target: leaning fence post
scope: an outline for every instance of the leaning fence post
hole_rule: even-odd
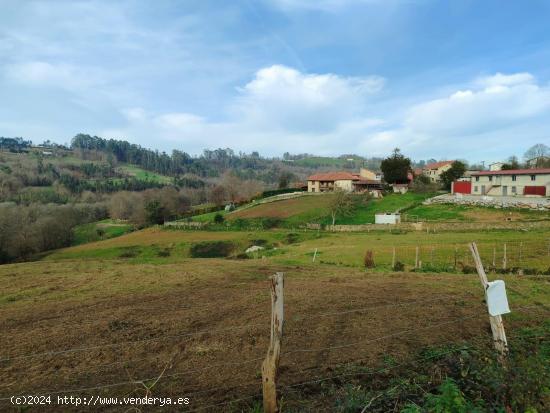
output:
[[[489,316],[495,349],[498,351],[498,359],[502,364],[508,351],[508,345],[501,315]],[[470,248],[480,280],[486,294],[488,286],[488,281],[477,247],[475,243],[471,243]]]
[[[279,272],[271,277],[271,302],[272,306],[270,343],[266,357],[262,364],[263,409],[265,413],[274,413],[279,412],[277,403],[276,382],[280,356],[284,317],[284,298],[283,296],[284,282],[283,272]]]
[[[319,248],[315,248],[314,253],[312,260],[312,262],[315,262],[316,257],[318,249]]]

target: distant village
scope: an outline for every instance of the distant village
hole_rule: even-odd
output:
[[[537,167],[550,161],[549,157],[544,156],[528,160],[525,165],[534,167],[512,169],[504,169],[506,162],[497,162],[489,165],[489,170],[465,170],[462,176],[456,178],[451,185],[451,193],[456,194],[505,197],[510,196],[550,196],[550,167]],[[361,168],[357,173],[342,171],[322,173],[317,173],[308,177],[307,188],[308,192],[325,192],[339,190],[350,192],[371,192],[376,196],[386,183],[382,172]],[[441,183],[441,178],[444,173],[449,170],[456,161],[452,160],[446,160],[427,164],[422,168],[417,168],[409,172],[407,176],[407,182],[390,184],[394,192],[404,193],[409,189],[415,180],[421,178],[435,184]]]

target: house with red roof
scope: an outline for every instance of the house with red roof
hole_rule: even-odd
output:
[[[478,195],[501,196],[527,196],[531,195],[546,196],[550,196],[550,168],[538,168],[534,169],[523,169],[490,171],[481,171],[473,172],[471,176],[471,194]]]
[[[452,164],[456,161],[452,160],[442,161],[426,164],[422,170],[422,174],[430,178],[431,182],[439,182],[441,174],[451,168]]]
[[[329,192],[337,190],[342,190],[348,192],[360,192],[374,190],[379,190],[383,188],[382,181],[379,179],[369,179],[370,177],[363,176],[364,174],[360,174],[343,171],[337,172],[318,173],[308,177],[308,192]]]

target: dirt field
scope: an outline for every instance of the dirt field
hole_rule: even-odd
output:
[[[286,385],[328,375],[340,364],[349,362],[366,368],[380,366],[384,358],[391,357],[398,361],[406,360],[421,347],[475,340],[489,347],[488,321],[481,288],[477,276],[422,274],[368,274],[356,269],[327,266],[283,266],[270,262],[197,259],[178,263],[158,265],[135,265],[118,261],[69,261],[28,263],[0,266],[2,293],[0,302],[1,398],[16,394],[52,394],[69,390],[69,394],[129,395],[144,396],[146,387],[138,381],[161,377],[149,393],[154,396],[188,396],[191,400],[190,409],[206,408],[202,411],[238,411],[254,404],[260,391],[260,366],[268,345],[270,309],[267,277],[277,271],[285,271],[285,325],[280,382]],[[531,307],[505,317],[507,331],[511,336],[517,328],[538,324],[550,314],[545,306],[550,296],[547,279],[532,277],[506,277],[512,308]],[[206,406],[249,396],[237,405]],[[133,383],[88,390],[74,390],[126,382]],[[291,391],[282,396],[292,401]]]

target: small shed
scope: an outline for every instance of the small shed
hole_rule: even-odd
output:
[[[401,217],[400,213],[378,213],[380,214],[375,214],[375,224],[393,224],[391,225],[397,224],[401,222]]]

